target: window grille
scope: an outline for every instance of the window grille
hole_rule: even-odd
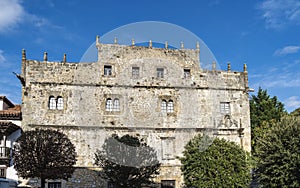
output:
[[[157,68],[157,78],[164,78],[164,69],[162,68]]]
[[[52,109],[56,109],[56,98],[55,100],[54,96],[50,96],[49,99],[49,104],[48,105],[49,109],[54,110]]]
[[[112,66],[110,65],[104,65],[104,75],[107,76],[111,76],[112,74]]]
[[[108,98],[106,101],[106,111],[112,111],[113,110],[113,106],[112,99]]]
[[[164,113],[168,112],[167,111],[167,101],[166,100],[162,100],[161,103],[161,111]]]
[[[64,107],[63,98],[59,96],[58,98],[57,96],[57,109],[59,110],[63,110]]]

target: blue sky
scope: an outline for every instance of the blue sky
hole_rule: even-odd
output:
[[[150,21],[157,21],[166,22],[178,25],[187,29],[203,40],[213,53],[222,69],[226,69],[227,63],[231,62],[231,70],[242,71],[243,64],[247,62],[250,86],[256,90],[260,86],[268,91],[270,95],[278,97],[284,103],[287,110],[291,111],[300,106],[300,0],[211,0],[207,1],[189,0],[185,1],[173,0],[89,0],[85,1],[79,0],[0,0],[0,95],[6,95],[14,102],[21,103],[21,87],[19,82],[12,72],[20,73],[21,65],[21,49],[26,49],[28,59],[42,60],[44,51],[48,51],[48,60],[62,60],[63,53],[67,53],[67,59],[71,62],[78,62],[86,50],[95,40],[96,35],[102,35],[118,27],[135,22]]]

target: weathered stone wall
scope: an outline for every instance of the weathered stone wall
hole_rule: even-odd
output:
[[[59,129],[66,133],[75,145],[78,156],[77,166],[84,167],[93,167],[93,160],[96,149],[100,149],[105,139],[115,133],[121,135],[127,134],[136,135],[144,138],[148,144],[156,149],[159,159],[163,164],[161,174],[156,180],[176,180],[176,187],[180,187],[182,180],[180,172],[180,163],[176,156],[181,156],[185,144],[196,134],[205,132],[213,136],[219,136],[242,145],[245,150],[250,151],[250,126],[248,92],[248,76],[246,70],[239,72],[212,70],[202,70],[200,67],[198,50],[173,50],[111,44],[97,44],[99,62],[89,63],[76,63],[37,61],[22,59],[22,75],[26,81],[23,91],[22,107],[23,119],[22,125],[24,130],[38,127]],[[49,96],[63,97],[63,110],[49,110]],[[119,98],[120,110],[111,112],[106,111],[106,102],[107,98]],[[173,100],[174,108],[173,113],[163,113],[161,107],[162,100]],[[220,106],[222,102],[229,103],[230,111],[227,115],[221,112]],[[104,66],[112,66],[112,75],[104,76]],[[164,78],[157,78],[157,68],[164,68]],[[138,78],[132,76],[132,67],[139,67],[139,74]],[[184,69],[188,69],[191,73],[186,79],[184,76]],[[165,144],[165,139],[169,139]]]

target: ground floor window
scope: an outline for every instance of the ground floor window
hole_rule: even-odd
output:
[[[175,180],[162,180],[161,183],[161,188],[175,188]]]
[[[6,178],[6,168],[0,168],[0,177],[2,178]]]
[[[49,182],[48,184],[48,188],[61,188],[61,182]]]

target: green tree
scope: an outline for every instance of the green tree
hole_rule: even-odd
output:
[[[263,137],[258,139],[257,142],[256,154],[259,159],[257,162],[257,167],[255,175],[257,179],[260,184],[266,187],[300,187],[300,119],[295,117],[284,117],[281,121],[276,124],[276,126],[271,127]]]
[[[121,137],[114,135],[106,139],[102,147],[102,150],[97,150],[95,154],[95,164],[103,169],[100,175],[103,178],[114,184],[115,188],[139,188],[143,185],[147,185],[152,183],[152,178],[159,174],[159,170],[160,164],[157,159],[157,155],[155,150],[147,145],[141,140],[134,136],[126,135]]]
[[[295,116],[296,116],[300,117],[300,108],[295,109],[292,113],[291,111],[290,115]]]
[[[257,95],[252,95],[250,99],[250,112],[251,126],[252,148],[254,154],[255,156],[255,152],[256,140],[263,135],[266,131],[270,127],[275,123],[279,121],[283,116],[287,114],[284,108],[284,104],[279,101],[278,100],[276,96],[272,97],[267,93],[267,90],[262,90],[264,89],[259,88]]]
[[[183,153],[184,157],[180,158],[182,165],[182,170],[184,178],[185,185],[188,187],[200,188],[205,187],[248,187],[251,179],[250,168],[250,161],[249,154],[241,148],[236,144],[232,142],[227,141],[224,139],[215,138],[211,143],[205,150],[202,144],[206,145],[208,139],[212,139],[211,137],[198,135],[191,139],[187,144]]]
[[[20,176],[24,178],[32,178],[39,177],[41,181],[41,187],[44,188],[46,179],[66,179],[70,177],[75,170],[73,166],[76,162],[76,157],[75,146],[71,142],[66,135],[58,131],[52,130],[45,130],[37,129],[32,131],[25,131],[20,137],[17,141],[17,143],[14,148],[14,166]]]

